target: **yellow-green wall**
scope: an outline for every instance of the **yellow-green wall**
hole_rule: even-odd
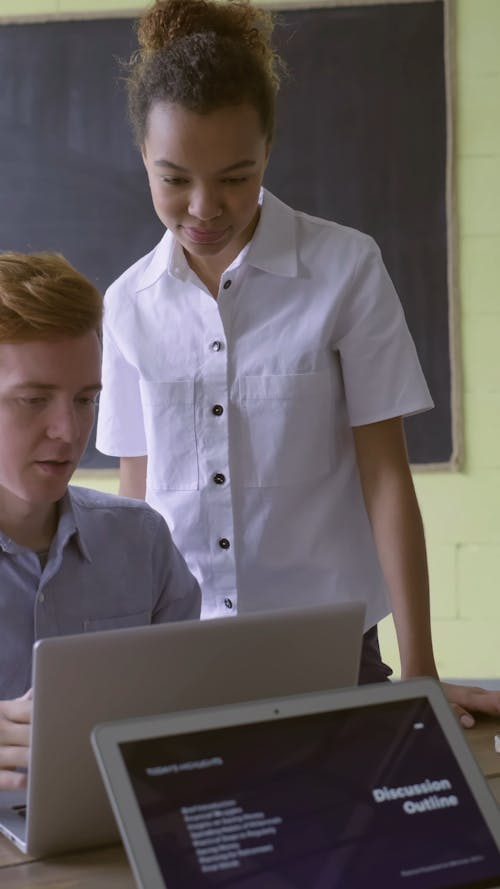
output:
[[[500,303],[499,298],[500,238],[500,0],[451,0],[456,24],[456,90],[455,97],[458,235],[458,281],[460,293],[465,457],[460,473],[417,473],[415,480],[426,528],[431,573],[433,629],[439,669],[443,676],[500,676]],[[135,10],[145,4],[124,0],[0,0],[0,13],[13,16]],[[384,656],[397,665],[396,645],[389,620],[382,627],[381,634]],[[79,482],[115,490],[117,482],[111,478],[80,475]],[[289,5],[305,5],[299,0],[290,0]]]

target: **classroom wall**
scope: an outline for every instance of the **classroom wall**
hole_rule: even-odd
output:
[[[463,389],[464,461],[460,472],[418,473],[414,477],[426,528],[431,576],[433,629],[438,665],[442,676],[500,677],[500,413],[500,302],[498,296],[500,244],[500,93],[500,2],[496,0],[450,0],[455,14],[456,32],[456,146],[458,283],[460,292]],[[11,16],[126,11],[135,12],[142,4],[125,0],[0,0],[0,13]],[[381,628],[383,655],[394,665],[398,664],[394,634],[389,620]],[[99,476],[80,473],[77,482],[116,491],[116,479],[104,473]],[[305,4],[299,0],[289,0],[288,6]]]
[[[500,599],[498,588],[500,574],[500,356],[498,341],[500,330],[500,303],[497,296],[500,249],[500,71],[500,4],[494,0],[458,0],[453,4],[456,15],[456,143],[458,238],[457,247],[461,313],[465,460],[461,473],[417,476],[415,480],[423,512],[429,548],[433,603],[433,626],[438,662],[442,675],[500,676]]]

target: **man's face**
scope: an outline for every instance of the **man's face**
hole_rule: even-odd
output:
[[[63,495],[84,450],[93,425],[96,398],[100,389],[101,365],[100,346],[96,332],[92,331],[81,336],[49,341],[39,341],[0,345],[0,510],[7,514],[23,503],[27,506],[42,506],[57,502]]]

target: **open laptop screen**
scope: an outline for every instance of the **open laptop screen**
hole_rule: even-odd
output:
[[[167,889],[202,889],[233,886],[239,889],[338,889],[365,889],[370,886],[428,889],[458,889],[500,886],[500,854],[494,840],[427,698],[413,698],[333,712],[324,712],[119,744]]]

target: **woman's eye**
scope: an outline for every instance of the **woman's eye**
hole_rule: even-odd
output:
[[[186,184],[187,180],[181,178],[175,177],[162,177],[162,182],[170,185],[177,186]]]
[[[223,183],[230,184],[240,184],[244,183],[248,181],[248,177],[227,177],[221,181],[225,182]]]

